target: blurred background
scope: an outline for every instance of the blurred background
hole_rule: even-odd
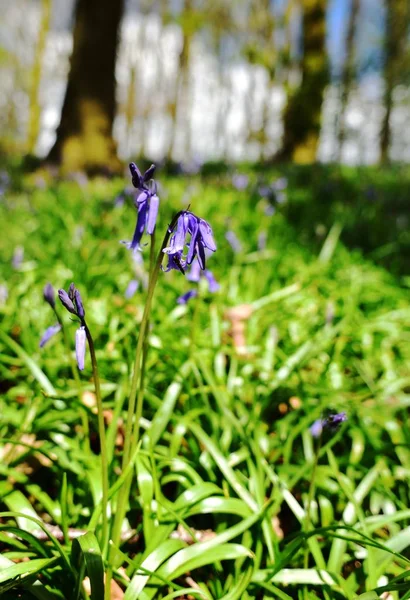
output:
[[[3,156],[22,155],[34,156],[63,166],[66,170],[120,169],[121,161],[142,156],[155,161],[181,162],[193,170],[208,161],[239,162],[291,161],[305,165],[317,161],[361,165],[410,161],[410,4],[408,0],[18,0],[1,0],[0,97],[0,150]]]

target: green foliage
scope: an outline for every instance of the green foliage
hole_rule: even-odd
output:
[[[136,269],[131,255],[118,241],[132,236],[134,212],[131,202],[116,207],[113,200],[124,184],[97,179],[83,187],[74,182],[50,182],[41,188],[29,179],[3,197],[0,212],[6,235],[0,238],[0,250],[9,296],[0,308],[1,423],[0,592],[7,598],[49,599],[103,597],[103,572],[109,565],[127,600],[186,597],[233,600],[264,598],[374,598],[388,590],[394,599],[408,597],[410,526],[408,475],[410,467],[408,412],[410,401],[410,310],[408,304],[408,280],[396,278],[357,250],[350,250],[339,240],[353,241],[360,216],[381,232],[383,210],[373,211],[362,198],[369,181],[388,212],[389,184],[396,191],[393,173],[348,172],[304,170],[289,171],[288,204],[280,205],[275,215],[266,216],[267,201],[259,198],[253,173],[249,190],[237,192],[225,175],[202,179],[164,178],[158,239],[189,189],[191,209],[212,223],[219,250],[208,262],[222,288],[214,297],[201,289],[200,298],[183,307],[175,299],[191,285],[179,272],[161,275],[154,299],[146,374],[142,439],[128,467],[136,473],[129,495],[121,546],[100,550],[101,479],[97,426],[89,357],[78,390],[62,335],[54,338],[40,351],[38,344],[43,330],[54,322],[54,315],[42,299],[42,287],[49,281],[57,288],[74,281],[82,294],[95,341],[107,421],[110,497],[113,511],[128,474],[120,474],[123,425],[120,420],[126,413],[129,381],[145,297],[143,285],[131,300],[123,294]],[[347,411],[349,419],[336,434],[325,434],[319,448],[308,427],[327,410]],[[250,314],[244,323],[245,351],[235,348],[228,310],[246,304]],[[234,255],[224,235],[227,228],[235,231],[244,249]],[[24,260],[16,270],[10,265],[15,247],[24,246]],[[64,314],[67,335],[73,353],[75,327]],[[258,236],[267,233],[267,247],[258,250]],[[374,236],[365,249],[377,255]]]

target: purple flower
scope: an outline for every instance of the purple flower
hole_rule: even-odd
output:
[[[43,296],[45,301],[54,309],[55,307],[55,292],[53,287],[51,283],[47,283],[43,290]]]
[[[61,324],[56,324],[47,328],[42,337],[40,341],[39,346],[41,348],[56,334],[62,329]]]
[[[75,286],[73,282],[69,287],[68,294],[65,290],[61,289],[58,290],[58,295],[61,302],[66,309],[71,313],[75,315],[83,322],[85,316],[85,312],[79,290]]]
[[[206,269],[203,273],[205,278],[207,279],[209,288],[209,292],[213,293],[217,292],[220,288],[220,285],[216,280],[213,274],[210,270]]]
[[[81,326],[76,332],[75,342],[76,354],[76,358],[79,370],[84,370],[85,359],[86,341],[86,334],[85,327]]]
[[[331,431],[335,431],[340,425],[348,419],[346,412],[340,412],[342,413],[332,414],[323,419],[319,419],[314,422],[310,427],[310,431],[313,437],[319,437],[323,431],[327,429]]]
[[[216,251],[216,245],[213,236],[212,228],[205,220],[198,217],[189,211],[181,211],[175,228],[172,233],[168,247],[164,248],[163,252],[168,254],[168,263],[165,270],[168,271],[175,268],[184,272],[185,265],[191,265],[194,259],[197,258],[201,269],[205,269],[205,250]],[[187,240],[189,235],[189,243]]]
[[[230,230],[229,230],[225,233],[225,237],[235,254],[242,252],[242,244],[234,231]]]
[[[129,282],[125,292],[124,295],[126,299],[128,299],[132,298],[138,289],[139,285],[139,282],[134,279]]]
[[[232,176],[232,183],[234,187],[238,190],[242,190],[246,189],[249,183],[249,177],[246,175],[237,173]]]
[[[197,290],[195,289],[191,289],[184,294],[178,297],[176,302],[178,303],[176,304],[187,304],[188,301],[192,298],[196,297],[197,295]]]
[[[12,259],[12,266],[15,270],[19,270],[24,260],[24,248],[21,246],[17,246],[14,251]]]
[[[130,242],[123,242],[130,250],[137,251],[142,249],[140,243],[145,230],[151,236],[155,228],[159,205],[159,199],[157,193],[157,187],[156,183],[152,178],[156,167],[153,165],[142,175],[135,163],[130,163],[129,167],[131,172],[132,182],[137,191],[134,198],[134,203],[138,212],[137,221],[132,241]]]
[[[58,295],[60,300],[63,305],[70,313],[75,314],[76,314],[76,310],[72,301],[66,291],[62,289],[58,290]]]

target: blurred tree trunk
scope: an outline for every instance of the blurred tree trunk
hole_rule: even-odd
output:
[[[292,160],[302,163],[310,163],[315,161],[319,139],[321,122],[321,112],[324,92],[328,79],[328,65],[325,42],[326,30],[326,0],[302,0],[303,16],[303,56],[301,60],[301,83],[295,91],[290,94],[284,116],[284,133],[282,149],[278,158],[285,160]]]
[[[42,0],[41,8],[42,14],[40,25],[38,41],[35,53],[29,97],[29,108],[30,112],[29,116],[28,131],[27,150],[30,155],[34,153],[40,129],[40,121],[41,109],[39,101],[39,92],[41,81],[41,73],[47,36],[49,30],[51,13],[51,0]]]
[[[68,82],[56,141],[48,156],[48,160],[62,165],[65,170],[116,171],[120,166],[116,153],[116,147],[112,135],[112,129],[115,113],[115,66],[118,41],[118,32],[124,6],[124,0],[77,0],[72,53]]]
[[[389,150],[391,133],[390,130],[390,120],[393,104],[393,92],[394,88],[399,82],[406,50],[406,38],[410,15],[409,0],[386,0],[386,19],[385,42],[385,61],[384,70],[385,88],[384,99],[385,113],[381,130],[381,162],[387,162],[389,158],[388,154]]]
[[[341,87],[341,107],[339,121],[338,141],[339,149],[339,161],[341,157],[343,144],[346,136],[346,113],[351,87],[354,71],[354,66],[355,48],[354,44],[357,21],[360,5],[360,0],[352,0],[347,32],[346,43],[346,55],[342,74]]]

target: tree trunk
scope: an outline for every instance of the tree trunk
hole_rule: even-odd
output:
[[[324,92],[328,79],[328,64],[325,45],[326,27],[326,0],[302,0],[303,14],[303,56],[301,62],[301,83],[294,93],[290,95],[284,117],[284,135],[282,149],[279,157],[284,160],[293,160],[300,163],[310,163],[315,161],[319,140],[321,121],[321,111]]]
[[[116,153],[116,146],[112,136],[112,129],[115,113],[115,66],[118,41],[118,32],[125,0],[77,0],[73,45],[69,77],[56,141],[48,156],[48,161],[60,164],[67,171],[84,169],[90,172],[110,172],[118,170],[120,166]]]
[[[354,52],[355,48],[354,44],[357,21],[357,17],[359,12],[360,0],[352,0],[351,9],[350,13],[346,41],[346,54],[341,83],[341,105],[339,121],[338,141],[339,151],[339,161],[341,157],[343,145],[346,135],[346,126],[345,121],[348,102],[354,70]]]
[[[406,37],[410,13],[408,0],[386,0],[386,21],[385,44],[385,63],[384,70],[385,88],[384,99],[385,113],[381,130],[381,162],[387,162],[389,158],[388,154],[389,150],[391,134],[390,129],[390,118],[393,106],[393,89],[400,81],[400,77],[402,69],[402,61],[405,55],[406,45]]]
[[[41,109],[39,101],[39,93],[41,81],[41,76],[42,66],[46,44],[47,35],[50,27],[51,7],[51,0],[42,0],[41,8],[42,14],[40,25],[38,41],[36,48],[29,95],[29,103],[30,109],[28,129],[27,150],[29,154],[34,154],[37,141],[40,129],[40,123]]]

